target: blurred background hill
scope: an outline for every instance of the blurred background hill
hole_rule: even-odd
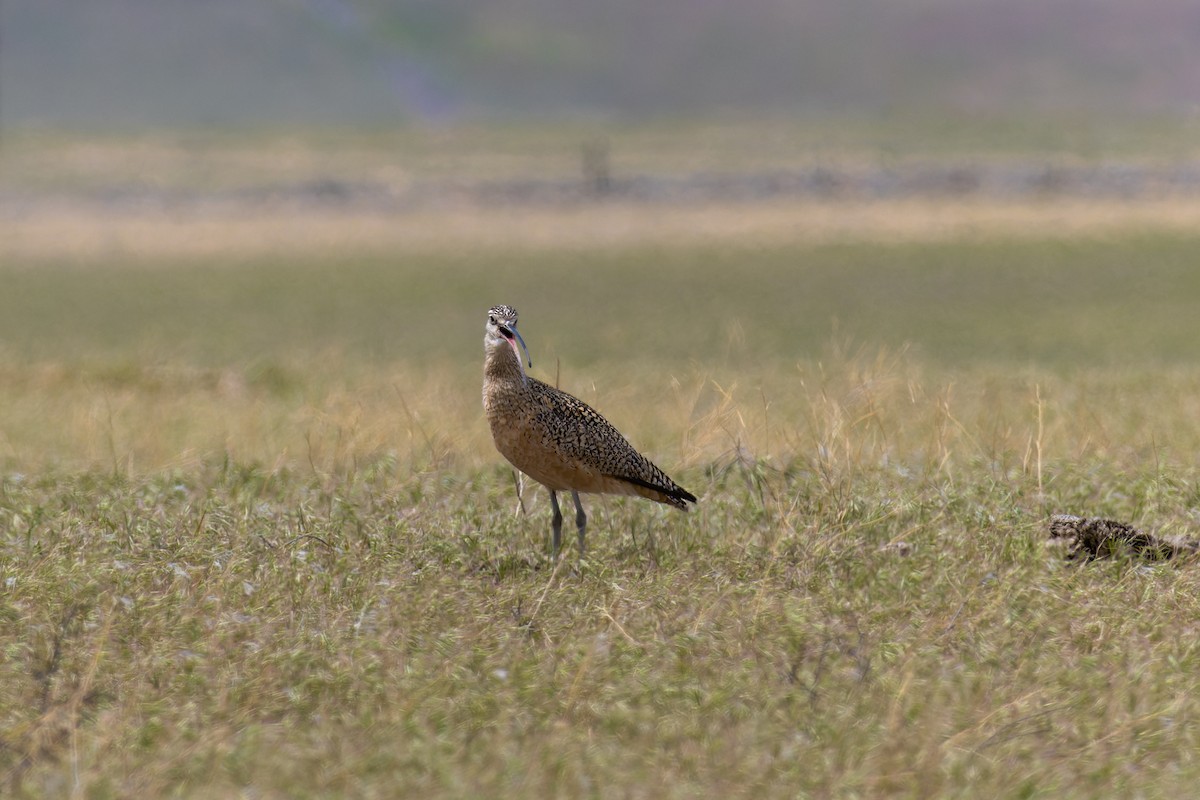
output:
[[[589,114],[684,116],[757,113],[819,115],[909,112],[1135,114],[1192,115],[1200,101],[1200,4],[1187,0],[851,0],[840,2],[773,0],[655,0],[280,0],[6,0],[0,7],[0,126],[123,130],[151,127],[365,124],[403,120],[451,121],[482,116]]]

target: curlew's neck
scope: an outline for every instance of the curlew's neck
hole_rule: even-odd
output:
[[[485,348],[486,352],[484,370],[485,381],[491,382],[496,381],[513,382],[525,385],[527,380],[523,365],[511,347],[503,342],[497,345],[489,345]]]

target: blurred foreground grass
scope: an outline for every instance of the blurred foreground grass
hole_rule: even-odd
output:
[[[1200,588],[1195,567],[1118,562],[1071,568],[1041,546],[1049,511],[1110,515],[1174,533],[1192,529],[1200,496],[1200,374],[1191,351],[1200,337],[1195,236],[1126,232],[1108,237],[914,242],[441,252],[211,262],[5,265],[0,318],[0,773],[13,796],[508,796],[1185,796],[1200,778],[1200,664],[1196,641]],[[491,447],[479,403],[482,314],[495,301],[518,306],[537,374],[589,400],[702,501],[690,516],[640,503],[593,498],[589,561],[548,562],[546,495],[526,486],[527,517],[514,516],[514,479]]]

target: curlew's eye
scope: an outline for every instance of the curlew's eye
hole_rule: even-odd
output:
[[[489,316],[489,323],[496,326],[497,322],[495,316]]]

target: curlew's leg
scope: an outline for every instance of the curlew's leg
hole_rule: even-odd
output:
[[[572,495],[576,510],[576,523],[580,555],[584,556],[585,545],[584,545],[587,517],[580,500],[579,492],[572,490]]]
[[[555,491],[550,489],[550,499],[552,510],[552,552],[554,557],[557,558],[561,544],[562,515],[560,510]]]

